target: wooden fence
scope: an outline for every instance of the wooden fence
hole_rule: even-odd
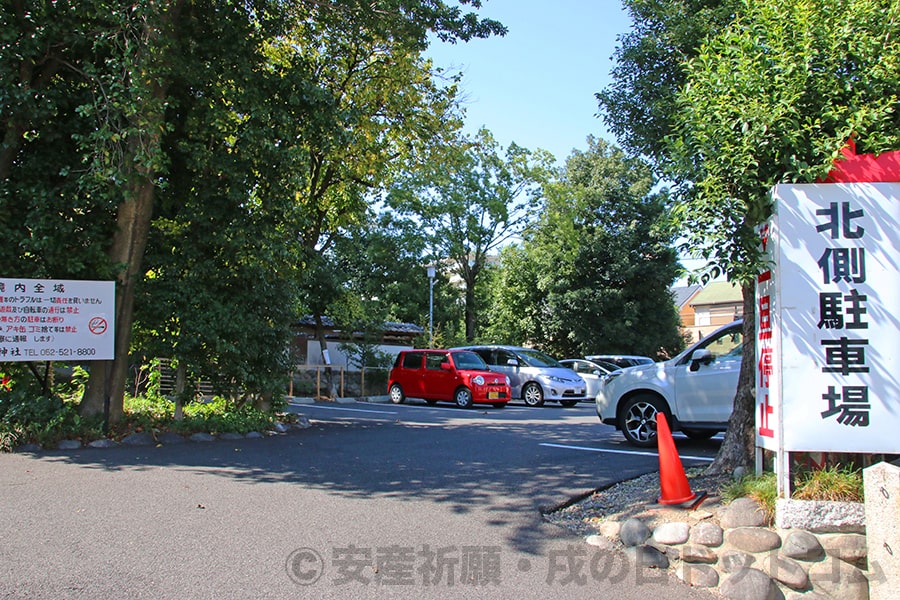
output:
[[[344,367],[310,366],[298,365],[291,371],[288,395],[296,397],[328,398],[343,397],[361,397],[387,395],[387,384],[390,368],[377,368],[351,369]]]

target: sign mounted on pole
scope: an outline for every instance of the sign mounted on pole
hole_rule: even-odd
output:
[[[762,448],[776,453],[776,470],[779,474],[779,493],[788,489],[789,452],[900,453],[900,362],[900,321],[895,312],[900,303],[900,169],[899,153],[888,153],[875,159],[853,154],[851,149],[826,183],[775,186],[772,191],[773,216],[760,230],[761,246],[771,268],[758,276],[756,296],[756,421],[757,465],[760,469]]]
[[[0,362],[15,361],[69,361],[112,360],[114,355],[115,282],[109,281],[55,280],[0,278]]]

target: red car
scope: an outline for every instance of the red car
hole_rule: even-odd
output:
[[[508,377],[501,373],[491,372],[482,357],[470,351],[430,350],[423,349],[399,352],[389,377],[388,388],[391,401],[396,404],[404,402],[407,397],[425,399],[430,405],[440,401],[450,401],[462,408],[469,408],[475,403],[493,404],[498,407],[504,407],[510,398],[510,383]]]

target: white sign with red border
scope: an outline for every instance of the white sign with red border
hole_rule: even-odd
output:
[[[900,298],[900,183],[842,183],[836,184],[779,185],[773,189],[775,215],[763,230],[764,246],[770,254],[772,269],[759,277],[757,293],[757,445],[771,450],[821,452],[900,453],[900,319],[897,314]]]
[[[0,362],[15,361],[69,361],[112,360],[114,356],[115,283],[110,281],[60,280],[0,278]]]

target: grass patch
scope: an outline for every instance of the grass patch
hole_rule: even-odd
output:
[[[796,474],[792,498],[802,500],[852,502],[864,502],[864,487],[862,471],[848,467],[829,466],[822,468]],[[750,475],[725,484],[721,490],[721,496],[726,503],[742,497],[748,497],[754,500],[761,506],[770,522],[774,519],[777,494],[777,485],[775,473],[767,472],[760,475]]]
[[[830,466],[800,474],[797,479],[793,498],[805,500],[820,500],[846,502],[862,502],[864,495],[864,485],[862,471],[848,467]]]
[[[773,522],[775,514],[775,506],[777,495],[777,483],[775,473],[767,472],[760,475],[749,475],[725,484],[721,490],[722,499],[727,503],[742,497],[748,497],[756,501],[764,511],[767,521]]]

